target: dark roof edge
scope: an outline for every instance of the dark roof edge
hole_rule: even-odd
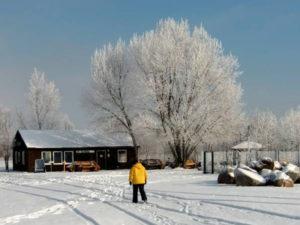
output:
[[[21,136],[21,132],[19,132],[23,129],[18,129],[15,136],[15,139],[18,134],[19,134],[20,137],[23,143],[28,150],[28,146],[27,146],[25,141],[22,135]]]

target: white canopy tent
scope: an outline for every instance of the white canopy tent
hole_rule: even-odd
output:
[[[262,144],[261,144],[254,142],[249,141],[245,141],[232,147],[233,150],[237,151],[238,155],[237,160],[238,161],[237,164],[239,166],[241,161],[241,157],[239,152],[244,151],[248,151],[249,160],[251,161],[251,150],[259,150],[263,148]]]
[[[261,144],[254,142],[249,141],[245,141],[233,147],[232,148],[232,149],[237,150],[242,150],[257,149],[261,149],[263,148],[262,144]]]

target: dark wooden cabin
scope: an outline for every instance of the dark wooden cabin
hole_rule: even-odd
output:
[[[13,147],[13,169],[17,171],[23,171],[34,172],[35,159],[44,159],[46,167],[46,171],[63,171],[64,167],[63,164],[70,164],[76,161],[95,161],[100,165],[101,169],[122,169],[130,167],[130,162],[136,158],[137,154],[130,139],[128,136],[122,135],[115,136],[99,135],[92,134],[88,132],[75,130],[76,131],[43,130],[18,130],[15,136]]]

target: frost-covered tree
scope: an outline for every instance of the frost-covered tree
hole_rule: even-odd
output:
[[[56,117],[59,108],[60,100],[60,94],[54,83],[55,82],[47,81],[44,72],[41,72],[34,68],[34,71],[29,82],[30,86],[29,88],[28,99],[29,106],[31,113],[32,117],[30,118],[33,128],[42,130],[43,129],[51,129],[56,127],[58,121]]]
[[[67,114],[62,114],[61,119],[61,129],[66,130],[72,130],[76,127],[75,126]]]
[[[27,102],[25,112],[18,111],[17,114],[18,119],[20,128],[29,129],[37,129],[41,130],[48,129],[69,129],[73,126],[68,117],[68,116],[60,112],[60,105],[61,97],[59,91],[54,82],[48,81],[44,72],[38,71],[35,67],[29,82],[29,90],[27,94]]]
[[[13,135],[14,130],[13,127],[12,114],[10,110],[6,108],[2,107],[0,107],[0,155],[4,158],[6,171],[9,171],[9,159],[11,155],[11,151]]]
[[[256,111],[255,115],[250,119],[250,128],[251,126],[250,139],[252,140],[260,143],[263,145],[264,149],[270,150],[274,150],[278,145],[279,131],[279,127],[278,120],[276,116],[273,112],[269,111]]]
[[[280,128],[282,140],[287,149],[298,150],[300,149],[300,107],[296,108],[298,109],[292,109],[287,112],[281,120],[280,123]]]
[[[201,143],[205,142],[210,135],[217,132],[217,129],[223,129],[228,131],[227,124],[239,117],[241,110],[240,97],[241,99],[241,88],[236,79],[240,73],[238,69],[239,66],[236,58],[231,55],[226,55],[220,42],[209,35],[202,26],[196,27],[191,31],[187,21],[176,22],[173,18],[160,21],[155,29],[140,35],[135,35],[130,42],[130,48],[138,68],[138,73],[142,75],[145,81],[144,85],[148,90],[149,95],[147,123],[154,125],[156,129],[161,129],[162,133],[165,137],[169,147],[177,163],[181,164],[193,154]]]
[[[127,48],[124,43],[120,39],[115,46],[109,44],[98,50],[96,50],[92,58],[91,69],[91,83],[89,91],[87,93],[86,97],[89,109],[98,125],[117,131],[123,131],[128,133],[132,139],[133,144],[137,149],[137,143],[133,125],[133,116],[132,112],[134,95],[133,91],[134,87],[134,83],[128,81],[131,72],[130,67]]]

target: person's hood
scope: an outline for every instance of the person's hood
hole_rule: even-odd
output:
[[[139,162],[135,164],[134,167],[138,169],[144,169],[144,166]]]

